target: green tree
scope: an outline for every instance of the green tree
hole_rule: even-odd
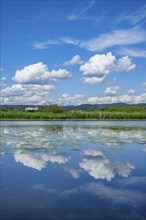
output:
[[[60,113],[64,112],[64,108],[60,106],[56,105],[52,105],[48,106],[46,110],[47,112],[56,113]]]

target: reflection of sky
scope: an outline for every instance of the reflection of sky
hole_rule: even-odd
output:
[[[103,202],[109,212],[115,210],[117,211],[114,213],[112,213],[112,217],[115,219],[117,218],[122,220],[123,219],[144,219],[142,214],[138,213],[138,209],[143,208],[144,210],[145,202],[145,194],[136,189],[137,190],[129,189],[131,188],[126,188],[118,187],[109,186],[105,184],[97,183],[93,182],[89,182],[89,183],[78,185],[77,187],[63,190],[52,188],[48,185],[42,184],[34,184],[33,186],[33,190],[39,192],[50,195],[54,194],[54,196],[57,194],[60,200],[65,198],[69,200],[73,200],[76,198],[80,199],[80,207],[82,210],[82,202],[86,204],[86,199],[88,198],[90,203],[88,205],[87,210],[90,210],[90,205],[94,202],[95,204],[94,203],[96,210],[97,210],[99,206],[99,200],[100,202],[100,207],[103,207]],[[139,183],[140,182],[135,180],[139,178],[135,176],[134,181],[134,185],[139,184]],[[128,211],[127,215],[125,215],[126,207],[125,209],[126,205],[128,207]],[[99,211],[98,214],[100,217],[100,219],[104,219],[100,213]],[[140,186],[144,184],[143,180],[140,184]],[[120,213],[119,212],[119,211],[125,211]],[[93,200],[93,202],[91,201],[91,197]],[[78,217],[79,215],[81,213],[78,213]],[[92,197],[93,196],[94,196],[94,200]],[[142,177],[143,179],[146,177]],[[133,183],[131,183],[132,187]],[[92,213],[94,217],[94,213]],[[91,218],[92,220],[92,216],[91,214]],[[89,216],[88,219],[90,219]],[[92,209],[93,211],[93,206]],[[116,216],[113,215],[115,214]],[[109,218],[104,218],[107,219]]]
[[[22,154],[20,150],[15,151],[14,156],[16,162],[20,162],[21,163],[25,166],[39,170],[41,170],[46,167],[46,166],[48,162],[55,163],[55,162],[61,164],[61,163],[65,163],[69,161],[70,157],[66,154],[58,154],[54,152],[52,153],[50,153],[50,151],[42,149],[40,150],[33,150],[27,149],[27,152]]]
[[[129,189],[117,188],[110,187],[106,185],[102,184],[94,183],[95,182],[91,182],[84,185],[79,186],[79,187],[71,189],[72,190],[67,190],[61,193],[62,196],[79,193],[83,192],[81,191],[89,193],[101,198],[102,200],[103,198],[106,200],[110,199],[113,203],[118,204],[124,204],[131,205],[135,207],[137,207],[143,205],[144,205],[145,198],[145,194],[138,191],[134,191]],[[46,188],[43,189],[46,190]]]
[[[139,126],[119,127],[117,121],[117,127],[96,126],[92,126],[92,122],[84,123],[75,122],[67,124],[45,125],[41,124],[41,126],[35,122],[35,126],[31,125],[27,126],[27,121],[24,126],[20,126],[20,121],[16,127],[11,122],[11,126],[5,125],[1,127],[2,131],[1,133],[2,149],[1,178],[3,203],[1,207],[3,216],[5,212],[5,220],[16,219],[27,220],[44,220],[49,219],[53,220],[64,219],[80,219],[91,220],[95,219],[106,220],[123,220],[128,218],[130,220],[144,220],[145,208],[145,183],[146,185],[144,147],[145,131],[138,121]]]
[[[10,146],[14,148],[30,148],[34,147],[34,148],[38,147],[38,148],[42,147],[47,148],[56,148],[61,146],[66,147],[80,147],[86,145],[84,144],[89,144],[93,146],[102,145],[111,147],[118,146],[123,146],[126,144],[132,144],[136,143],[145,144],[145,134],[146,130],[142,127],[130,127],[127,129],[124,127],[111,127],[89,126],[84,126],[80,125],[76,126],[63,126],[59,125],[53,126],[48,125],[44,126],[1,126],[1,146]]]
[[[128,162],[115,161],[115,162],[112,161],[107,158],[101,151],[97,150],[98,151],[94,150],[90,149],[91,150],[86,150],[83,157],[81,162],[80,163],[80,167],[84,170],[88,172],[89,174],[90,175],[96,179],[105,179],[109,181],[111,181],[111,179],[115,177],[116,174],[118,174],[123,177],[128,177],[132,170],[135,169],[134,165]]]
[[[128,162],[117,161],[113,161],[109,159],[104,155],[103,151],[89,148],[90,149],[83,152],[81,160],[78,162],[79,167],[80,168],[76,169],[69,167],[64,167],[64,171],[69,172],[72,176],[72,177],[77,179],[80,177],[80,173],[83,172],[87,172],[88,174],[96,179],[105,179],[109,181],[111,181],[116,175],[117,174],[123,177],[128,177],[132,171],[136,168],[135,167],[132,163]],[[41,170],[46,167],[48,163],[53,163],[64,164],[68,162],[71,158],[71,156],[66,153],[57,153],[57,151],[41,148],[43,149],[35,149],[26,149],[28,150],[23,152],[20,150],[15,150],[13,153],[15,161],[23,164],[24,166],[32,168],[37,170]]]

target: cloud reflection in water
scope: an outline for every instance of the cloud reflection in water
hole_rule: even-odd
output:
[[[89,173],[89,175],[95,178],[96,179],[105,179],[109,181],[114,178],[116,174],[118,174],[123,177],[128,177],[132,170],[135,169],[134,165],[128,162],[115,161],[115,162],[112,161],[105,157],[105,156],[102,151],[89,149],[91,150],[86,150],[84,153],[84,155],[80,163],[79,164],[81,168],[85,171]]]
[[[19,126],[3,126],[1,132],[2,150],[1,148],[3,161],[2,167],[6,166],[9,167],[9,174],[8,184],[12,191],[17,193],[18,183],[20,188],[24,193],[22,206],[27,204],[30,207],[32,200],[36,209],[32,209],[33,214],[40,213],[44,210],[48,214],[50,210],[51,215],[47,219],[59,219],[60,213],[68,219],[101,219],[118,219],[122,220],[127,218],[143,220],[145,200],[145,180],[144,153],[145,131],[144,127],[124,127],[94,126],[91,121],[89,127],[88,123],[82,126],[79,122],[71,124],[63,125],[64,122],[58,122],[59,124],[46,125],[35,122],[37,126],[27,124]],[[21,201],[8,198],[7,202],[15,205]],[[26,182],[23,183],[23,175],[27,175]],[[109,216],[113,207],[116,212]],[[14,162],[21,163],[20,167]],[[13,153],[10,157],[8,153]],[[23,169],[23,165],[28,168]],[[35,170],[42,171],[43,172],[36,172]],[[22,178],[18,178],[18,173]],[[28,198],[32,198],[29,203]],[[11,178],[13,172],[13,181]],[[14,156],[14,160],[10,159]],[[11,193],[6,191],[4,193]],[[84,213],[84,216],[80,216]]]
[[[27,154],[22,154],[20,150],[17,150],[14,154],[15,161],[18,162],[22,163],[25,166],[39,170],[41,170],[46,167],[48,162],[55,163],[55,162],[60,164],[68,162],[70,160],[70,156],[64,153],[60,154],[53,152],[50,153],[50,151],[46,149],[45,151],[44,149],[38,150],[33,150],[27,149]]]

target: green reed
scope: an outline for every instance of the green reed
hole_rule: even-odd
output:
[[[77,111],[73,110],[69,111],[65,111],[61,113],[43,112],[38,111],[36,112],[29,112],[17,110],[12,110],[6,111],[0,110],[0,119],[3,120],[145,120],[146,118],[146,111],[122,112],[124,111],[83,111],[79,110]]]

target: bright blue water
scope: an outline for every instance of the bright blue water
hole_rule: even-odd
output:
[[[146,148],[145,143],[146,126],[145,122],[46,122],[24,122],[1,122],[1,158],[0,162],[1,170],[1,219],[4,220],[99,220],[145,220],[146,190],[145,155]]]

